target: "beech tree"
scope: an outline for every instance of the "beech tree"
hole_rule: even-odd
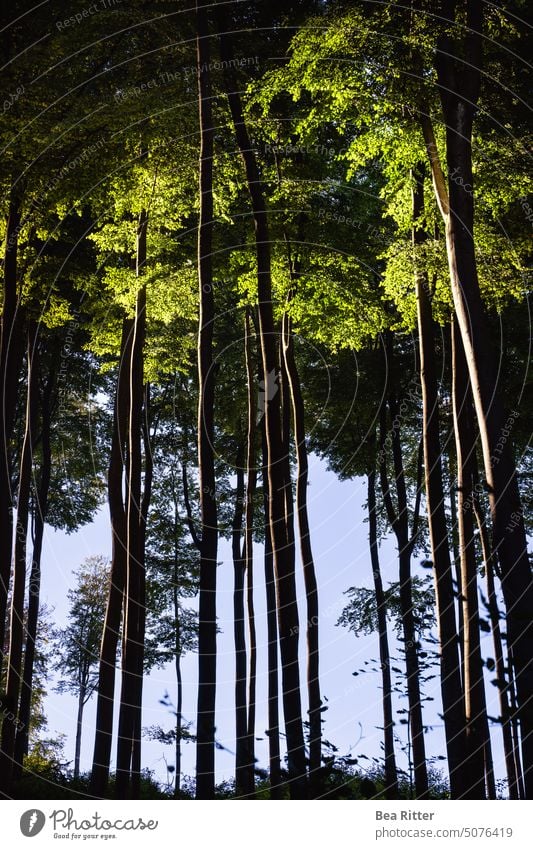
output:
[[[103,556],[96,556],[88,559],[73,573],[77,583],[74,589],[68,590],[67,597],[70,603],[68,614],[69,624],[63,629],[56,629],[53,633],[54,646],[57,659],[57,671],[60,677],[56,688],[58,693],[69,692],[77,698],[77,711],[74,768],[74,778],[78,778],[80,773],[80,758],[84,708],[94,693],[98,680],[97,670],[103,618],[105,611],[105,602],[110,575],[109,565]]]
[[[494,798],[503,778],[513,800],[533,795],[533,639],[530,553],[532,452],[530,446],[528,276],[531,179],[527,167],[529,77],[523,43],[524,0],[498,7],[479,1],[219,3],[183,8],[170,0],[104,4],[93,15],[80,0],[57,6],[57,18],[23,0],[14,15],[1,12],[5,99],[0,110],[1,163],[0,414],[0,792],[7,797],[31,793],[34,769],[71,792],[63,755],[32,752],[31,729],[46,709],[38,638],[44,627],[42,593],[50,577],[45,527],[73,534],[96,518],[108,523],[112,556],[90,618],[84,605],[99,571],[94,558],[80,576],[82,594],[69,597],[72,621],[58,638],[62,684],[79,698],[73,774],[80,789],[80,731],[95,738],[88,792],[95,797],[139,798],[147,792],[202,799],[411,797]],[[325,574],[342,593],[340,566],[315,536],[314,465],[352,486],[368,520],[368,545],[360,545],[365,575],[353,575],[342,623],[355,632],[376,633],[383,743],[370,779],[324,733],[334,702],[326,700],[320,641],[329,628],[320,599]],[[146,779],[143,734],[145,685],[154,667],[162,677],[161,706],[172,713],[144,733],[173,751],[163,791]],[[217,621],[229,591],[234,658],[218,654]],[[234,694],[235,722],[228,741],[220,733],[221,686]],[[217,749],[234,758],[235,778],[217,787]],[[438,738],[450,785],[437,787],[430,751]],[[186,652],[198,652],[198,689],[186,685],[182,666]],[[268,771],[261,762],[259,718],[267,725]],[[95,694],[95,728],[85,729],[84,707]],[[349,703],[355,727],[362,712],[357,688]],[[195,745],[195,776],[189,781],[187,741]],[[501,731],[505,764],[492,756],[497,732]],[[439,697],[433,707],[423,690],[432,677]],[[350,659],[350,639],[339,639],[339,661]],[[355,511],[345,539],[361,540]],[[398,555],[385,565],[382,553],[392,542]],[[335,541],[322,520],[320,541]]]

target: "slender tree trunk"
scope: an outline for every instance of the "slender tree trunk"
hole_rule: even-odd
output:
[[[246,594],[248,619],[249,651],[248,705],[247,724],[247,792],[252,795],[255,790],[255,734],[256,710],[257,643],[255,621],[254,592],[253,528],[254,516],[254,502],[257,476],[255,452],[256,417],[257,413],[252,349],[250,308],[247,306],[245,316],[245,359],[248,389],[247,418],[246,495],[244,518],[244,537],[243,558],[246,581]]]
[[[262,468],[262,477],[265,530],[264,562],[266,597],[268,653],[267,654],[268,682],[268,729],[267,733],[269,744],[269,770],[271,794],[271,799],[281,799],[283,795],[281,785],[280,737],[279,720],[279,678],[278,655],[278,631],[276,609],[276,598],[274,566],[270,525],[268,520],[269,502],[269,488],[267,464],[267,453],[265,423],[263,418],[261,422],[262,448],[263,463]]]
[[[17,499],[17,518],[15,540],[13,585],[10,616],[10,632],[6,690],[0,748],[0,792],[9,795],[12,781],[16,732],[18,722],[19,702],[23,670],[22,666],[24,639],[24,609],[26,574],[27,542],[31,480],[36,418],[38,407],[37,388],[38,367],[36,350],[37,338],[37,325],[31,324],[27,336],[27,389],[24,436],[20,462],[19,485]]]
[[[143,368],[143,356],[146,322],[146,289],[143,285],[137,294],[129,368],[128,453],[126,483],[126,567],[124,601],[124,619],[121,690],[117,753],[116,798],[138,797],[140,788],[140,742],[142,706],[144,636],[144,611],[143,607],[144,583],[143,519],[141,510],[142,498],[142,442],[144,387]],[[147,214],[143,209],[139,217],[137,240],[137,277],[142,275],[146,259]]]
[[[51,417],[51,396],[55,383],[55,373],[51,372],[41,397],[41,423],[42,433],[41,437],[42,455],[40,474],[40,480],[35,493],[35,524],[32,561],[29,582],[29,593],[26,642],[25,646],[23,676],[20,700],[19,718],[15,744],[14,778],[19,778],[22,772],[23,760],[28,751],[36,640],[37,636],[40,601],[41,573],[41,559],[51,474],[51,446],[50,439]]]
[[[518,780],[514,756],[508,693],[509,684],[507,679],[503,652],[500,622],[500,615],[495,585],[493,557],[490,546],[490,541],[479,499],[474,497],[474,509],[479,530],[486,576],[487,600],[494,650],[495,669],[498,688],[504,752],[508,785],[510,798],[515,800],[519,798]],[[476,480],[474,492],[479,484]]]
[[[456,494],[457,484],[456,476],[452,471],[450,453],[452,449],[448,440],[448,452],[450,483],[449,495],[451,528],[451,538],[453,554],[453,579],[455,582],[454,594],[459,602],[457,610],[458,633],[460,652],[461,687],[463,687],[464,677],[464,634],[463,607],[461,601],[461,570],[460,555],[457,538],[456,529],[458,525],[457,516]]]
[[[292,798],[307,798],[307,768],[302,716],[298,651],[299,637],[299,624],[295,577],[295,559],[294,544],[290,544],[285,513],[285,494],[287,485],[286,460],[281,433],[281,417],[279,393],[275,387],[277,362],[272,301],[271,271],[269,231],[262,187],[253,150],[245,123],[234,71],[234,60],[230,37],[220,15],[220,44],[226,91],[238,146],[244,163],[255,228],[258,275],[258,304],[259,332],[265,388],[265,417],[269,487],[269,520],[271,531],[276,582],[278,621],[281,655],[283,700],[289,772],[289,785]]]
[[[464,765],[465,739],[465,716],[455,610],[455,599],[452,576],[442,474],[438,392],[435,363],[433,323],[428,277],[424,270],[419,268],[415,252],[415,281],[420,363],[420,374],[423,402],[423,439],[426,498],[433,562],[439,631],[442,697],[451,794],[453,798],[467,798],[472,781],[465,773]],[[424,210],[424,171],[419,167],[413,173],[413,230],[412,237],[414,251],[426,241],[426,234],[419,222]]]
[[[508,644],[507,649],[507,663],[509,682],[510,710],[510,718],[512,733],[514,758],[518,784],[519,798],[526,799],[526,791],[523,772],[520,748],[520,733],[518,715],[518,709],[516,695],[515,677],[512,657]]]
[[[18,302],[17,268],[18,238],[21,219],[19,201],[16,191],[12,188],[10,197],[8,217],[6,224],[6,244],[4,257],[3,282],[3,298],[0,334],[0,382],[1,394],[0,417],[0,653],[4,653],[7,602],[11,571],[13,538],[13,501],[11,483],[11,441],[17,401],[17,386],[22,365],[24,336],[22,312]],[[3,674],[0,666],[0,679]]]
[[[106,796],[109,776],[113,727],[114,699],[117,653],[121,624],[126,565],[126,514],[122,492],[130,390],[128,365],[131,359],[131,349],[133,337],[133,320],[124,318],[123,322],[119,369],[115,393],[114,418],[108,481],[108,496],[112,535],[112,560],[109,590],[100,654],[95,740],[90,787],[91,794],[98,797]]]
[[[281,440],[282,448],[282,458],[284,481],[284,507],[285,511],[284,518],[288,544],[291,550],[295,549],[294,514],[294,504],[291,462],[291,402],[288,376],[283,351],[284,320],[282,319],[279,326],[278,343],[276,347],[276,368],[279,368]]]
[[[215,315],[212,264],[213,206],[213,145],[214,137],[211,101],[209,31],[207,7],[196,2],[197,35],[197,54],[200,142],[200,165],[199,186],[200,208],[198,236],[198,270],[200,309],[198,344],[199,398],[198,417],[198,457],[202,530],[200,560],[199,618],[199,636],[198,655],[199,659],[197,727],[196,793],[198,799],[214,798],[215,780],[215,705],[216,683],[216,580],[218,534],[213,441],[214,435],[214,404],[215,384],[212,366],[213,352],[213,335]]]
[[[466,746],[463,763],[466,785],[463,790],[463,798],[485,798],[483,713],[484,703],[484,684],[480,642],[476,560],[473,513],[473,457],[475,450],[475,438],[470,413],[471,397],[467,370],[458,325],[454,317],[452,336],[453,348],[453,411],[457,460],[459,545],[461,560],[461,587],[464,628],[464,679],[466,727]]]
[[[173,602],[175,627],[175,641],[174,652],[177,692],[176,721],[175,762],[175,785],[174,794],[175,798],[179,798],[181,789],[181,748],[182,726],[183,692],[183,685],[181,667],[181,654],[182,650],[181,643],[180,613],[178,587],[179,573],[178,565],[177,528],[177,521],[175,531]],[[175,519],[177,519],[176,512]]]
[[[487,710],[479,629],[479,607],[477,587],[477,570],[474,531],[474,516],[480,533],[482,555],[484,559],[488,556],[488,537],[480,522],[480,507],[477,492],[479,485],[471,392],[459,329],[455,318],[452,325],[452,353],[456,358],[457,372],[454,368],[454,422],[456,429],[458,467],[461,471],[458,482],[460,516],[458,525],[462,556],[462,601],[465,612],[462,619],[468,623],[463,630],[464,647],[463,651],[466,713],[467,749],[474,752],[472,762],[477,773],[478,789],[480,785],[481,756],[477,754],[476,747],[483,747],[486,798],[496,799],[496,787],[492,756],[492,748]],[[469,717],[477,714],[478,720],[469,727]]]
[[[296,496],[301,554],[307,607],[307,682],[309,709],[309,790],[311,798],[318,798],[321,793],[322,760],[321,749],[322,726],[319,669],[319,614],[318,589],[312,549],[307,506],[308,460],[305,436],[305,410],[294,350],[294,336],[290,317],[287,309],[282,316],[282,374],[288,385],[293,419],[298,471],[296,485]],[[290,241],[284,231],[284,238],[287,245],[289,271],[292,284],[288,297],[288,303],[294,297],[301,268],[300,257],[293,258]],[[305,215],[299,212],[297,240],[299,244],[303,243]],[[290,438],[290,429],[287,421],[286,451],[289,458]],[[281,183],[281,168],[277,156],[276,161],[279,184]],[[292,509],[292,486],[289,492]]]
[[[407,680],[407,690],[409,709],[409,720],[415,781],[415,790],[417,798],[426,798],[428,793],[428,781],[420,688],[420,674],[418,658],[418,643],[415,626],[412,596],[411,557],[414,539],[409,539],[409,530],[405,481],[401,448],[401,428],[397,413],[397,404],[391,394],[389,401],[389,407],[392,424],[390,431],[394,468],[398,511],[394,510],[389,485],[386,465],[385,442],[387,431],[387,413],[385,404],[381,409],[379,466],[382,492],[389,520],[397,539],[399,558],[400,605],[402,622]]]
[[[248,794],[247,717],[247,655],[245,629],[245,611],[244,594],[245,566],[241,546],[241,539],[243,519],[244,484],[243,453],[242,447],[239,443],[236,460],[236,471],[237,481],[232,531],[232,547],[234,570],[234,588],[233,597],[235,664],[235,713],[236,745],[236,793],[238,798],[244,797]]]
[[[150,384],[146,383],[142,388],[143,374],[138,377],[139,382],[138,391],[143,393],[143,403],[142,442],[144,450],[144,477],[142,489],[142,497],[138,517],[140,524],[139,536],[138,575],[139,587],[137,635],[136,639],[137,649],[137,669],[135,678],[136,690],[136,708],[134,726],[132,760],[132,798],[139,798],[141,790],[141,765],[142,713],[142,696],[144,676],[144,653],[146,618],[146,566],[145,562],[147,521],[151,498],[153,475],[153,458],[150,437]],[[146,262],[146,240],[144,240],[143,252],[145,257],[138,259],[138,267]],[[143,309],[145,312],[145,290],[143,290]],[[145,333],[145,319],[143,319],[143,337]]]
[[[82,732],[83,716],[86,697],[86,692],[84,687],[81,687],[78,697],[78,706],[76,728],[75,747],[74,770],[74,779],[77,780],[79,778],[80,770],[81,742],[82,738]]]
[[[492,746],[485,691],[483,688],[483,732],[485,743],[484,747],[485,761],[485,775],[487,799],[496,799],[496,786],[492,753]],[[475,464],[475,470],[473,496],[473,507],[480,538],[483,561],[487,578],[487,588],[489,584],[488,571],[487,563],[490,556],[490,544],[486,530],[483,523],[479,501],[475,493],[478,483],[477,464]],[[506,769],[508,764],[505,738],[504,734],[504,750],[506,762]],[[504,671],[504,676],[499,684],[506,687]],[[490,601],[489,606],[489,615],[492,631],[492,616],[490,610]],[[501,696],[500,697],[500,708],[502,707]],[[496,612],[499,616],[497,605]]]
[[[175,759],[175,797],[178,799],[181,791],[181,748],[182,726],[183,685],[181,667],[181,655],[177,654],[175,660],[175,664],[177,688],[176,732]]]
[[[400,603],[402,614],[404,645],[407,680],[407,692],[409,704],[409,716],[410,724],[416,798],[426,798],[428,794],[428,782],[420,686],[420,671],[418,659],[417,640],[414,620],[412,596],[411,557],[407,551],[401,551],[399,559]]]
[[[377,611],[381,673],[382,671],[384,738],[385,792],[386,799],[398,799],[398,787],[397,772],[394,745],[394,725],[392,699],[391,664],[387,628],[387,608],[381,573],[377,530],[375,469],[367,475],[368,494],[369,542]]]
[[[294,353],[294,340],[289,315],[284,315],[283,352],[291,397],[298,468],[296,490],[297,513],[299,526],[300,544],[307,604],[307,677],[309,708],[309,774],[310,794],[312,798],[317,798],[321,791],[321,712],[322,702],[320,693],[319,670],[319,614],[318,589],[311,541],[307,503],[308,475],[308,461],[305,428],[305,411],[299,376]]]
[[[514,656],[526,795],[533,799],[533,620],[533,587],[522,508],[510,436],[513,418],[507,417],[497,388],[497,375],[488,323],[479,288],[473,231],[474,221],[474,189],[471,146],[473,122],[480,89],[482,53],[482,0],[471,0],[467,3],[465,35],[460,45],[455,44],[449,33],[449,27],[457,29],[455,4],[450,0],[443,0],[441,16],[447,29],[439,41],[436,57],[438,81],[446,133],[447,185],[440,165],[431,123],[427,118],[422,121],[436,195],[445,223],[446,243],[452,295],[466,358],[480,433],[493,528],[493,548],[501,565],[503,594],[506,603],[509,641]],[[467,63],[460,57],[462,52],[469,57]]]

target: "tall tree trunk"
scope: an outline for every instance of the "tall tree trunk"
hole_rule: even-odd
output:
[[[38,402],[37,326],[32,323],[27,333],[27,390],[24,435],[20,463],[19,483],[17,499],[17,518],[15,540],[13,584],[10,615],[10,635],[5,702],[3,708],[3,717],[0,748],[0,792],[9,796],[12,781],[16,732],[18,722],[19,700],[22,678],[22,670],[24,638],[24,612],[29,505],[32,471],[33,449]]]
[[[294,353],[294,338],[289,316],[285,314],[283,320],[283,352],[291,398],[298,470],[296,488],[296,496],[301,555],[303,568],[307,607],[307,679],[309,706],[309,781],[311,798],[320,797],[321,787],[321,703],[319,672],[319,614],[318,589],[311,541],[307,503],[308,475],[308,462],[305,427],[305,411],[299,376]]]
[[[307,684],[309,708],[309,791],[311,798],[318,798],[321,794],[322,757],[321,752],[322,727],[319,670],[319,614],[318,589],[312,549],[307,506],[308,460],[305,436],[305,409],[295,356],[292,324],[289,313],[286,309],[281,320],[282,334],[282,358],[283,400],[290,392],[290,406],[292,411],[297,463],[296,499],[297,507],[301,556],[303,568],[307,610]],[[289,304],[296,292],[298,278],[301,272],[301,258],[293,256],[290,240],[284,230],[284,237],[287,247],[289,272],[292,285],[287,298]],[[287,419],[286,449],[288,461],[290,449],[289,403],[284,401],[284,415]],[[297,244],[303,244],[305,215],[300,212],[298,216]],[[279,186],[281,183],[281,165],[276,155],[276,166]],[[292,523],[292,486],[288,487],[290,499]],[[289,463],[288,470],[289,485],[291,484]],[[288,385],[289,393],[285,392],[285,381]]]
[[[281,433],[281,417],[279,393],[275,389],[277,363],[272,300],[271,269],[269,231],[264,197],[255,157],[246,126],[234,71],[234,60],[230,36],[220,14],[219,19],[221,57],[224,70],[225,87],[238,146],[244,163],[255,228],[258,280],[258,304],[259,332],[265,388],[265,417],[269,487],[269,519],[272,541],[276,582],[278,621],[282,670],[282,687],[291,798],[307,798],[307,768],[302,716],[298,651],[299,637],[299,625],[295,575],[295,559],[294,544],[290,544],[285,513],[285,494],[287,485],[286,460]]]
[[[76,726],[75,747],[74,770],[74,779],[79,779],[80,769],[81,743],[82,737],[83,716],[86,697],[86,692],[84,687],[80,687],[80,691],[78,697],[78,705]]]
[[[507,665],[509,681],[510,713],[510,720],[512,733],[514,758],[520,799],[526,799],[526,792],[520,748],[520,733],[518,715],[518,709],[516,695],[515,677],[512,656],[509,649],[509,645],[507,645]]]
[[[479,480],[476,457],[474,458],[473,469],[473,482],[472,501],[474,514],[480,536],[481,551],[488,587],[490,583],[487,570],[491,569],[491,565],[487,566],[490,555],[490,542],[484,522],[480,503],[476,493],[479,485]],[[487,710],[485,689],[483,689],[484,704],[483,709],[483,732],[485,743],[484,749],[485,759],[485,776],[487,795],[487,799],[496,799],[496,786],[493,763],[491,738],[488,714]],[[501,682],[502,686],[506,686],[505,671]],[[492,616],[490,610],[490,601],[489,606],[489,617],[491,621],[491,632],[492,630]],[[506,742],[504,737],[504,752],[506,756],[506,768],[507,766],[507,755],[505,751]],[[499,616],[498,608],[496,603],[496,612]],[[502,705],[500,697],[500,709]]]
[[[136,641],[138,646],[137,663],[137,670],[135,679],[136,687],[136,708],[133,739],[132,762],[132,798],[139,798],[141,790],[141,750],[142,728],[142,697],[144,669],[144,653],[146,618],[146,566],[145,562],[147,521],[151,498],[153,475],[153,458],[150,434],[150,384],[146,383],[142,388],[143,377],[141,373],[139,377],[139,389],[143,394],[142,442],[144,450],[144,477],[142,489],[142,495],[138,517],[140,525],[139,536],[139,567],[138,629]],[[145,228],[143,250],[138,253],[138,274],[141,273],[141,265],[146,262],[146,230]],[[143,337],[145,333],[145,319],[143,319]],[[145,302],[145,290],[143,290],[143,299]],[[144,253],[144,260],[140,254]],[[144,302],[144,311],[146,306]]]
[[[409,709],[409,720],[415,781],[415,790],[417,798],[426,798],[428,793],[428,781],[420,687],[420,674],[412,595],[411,556],[416,535],[417,515],[419,507],[418,499],[413,524],[413,533],[410,539],[407,506],[407,498],[401,446],[401,429],[397,413],[397,403],[394,397],[389,394],[389,411],[392,425],[388,432],[386,406],[383,403],[380,415],[380,442],[379,461],[381,488],[389,520],[397,539],[399,558],[400,605],[402,622],[407,680],[407,690]],[[387,431],[391,438],[397,501],[397,513],[394,509],[388,479],[385,443]]]
[[[263,503],[265,522],[264,568],[265,574],[268,649],[267,654],[268,686],[268,727],[270,794],[272,799],[281,799],[283,795],[281,785],[280,737],[279,720],[279,679],[278,656],[278,631],[276,609],[276,598],[274,566],[270,525],[268,520],[269,504],[269,488],[267,462],[267,453],[265,424],[264,417],[261,421],[262,451],[263,462],[262,469]]]
[[[474,480],[473,471],[473,459],[476,448],[471,411],[471,398],[468,374],[458,325],[454,316],[452,329],[453,409],[457,462],[459,543],[461,563],[461,587],[464,628],[464,684],[466,727],[465,753],[463,757],[463,768],[466,784],[463,790],[463,798],[485,798],[484,765],[484,739],[483,724],[485,700],[483,670],[480,641],[476,558],[474,532],[473,495]]]
[[[175,798],[179,798],[181,790],[181,749],[182,727],[183,693],[183,685],[181,667],[181,654],[177,653],[175,657],[175,665],[177,689],[176,726],[175,761],[175,790],[174,794]],[[178,644],[179,642],[179,623],[176,629]]]
[[[254,517],[254,504],[257,476],[255,450],[256,420],[257,408],[256,402],[252,345],[250,308],[247,306],[245,314],[245,360],[248,390],[247,397],[247,440],[246,463],[246,495],[244,517],[244,545],[242,554],[246,579],[246,591],[249,643],[248,709],[247,716],[247,792],[252,795],[255,790],[255,744],[256,698],[257,648],[255,620],[254,593],[253,527]]]
[[[13,502],[11,482],[11,463],[12,451],[11,444],[17,399],[17,387],[22,364],[24,345],[23,320],[20,306],[18,302],[17,270],[18,240],[21,219],[20,212],[20,203],[16,189],[12,187],[6,226],[6,244],[4,258],[3,281],[3,300],[0,333],[0,385],[1,393],[0,416],[0,654],[4,653],[7,603],[11,572],[13,537]],[[3,674],[0,667],[0,679]]]
[[[41,561],[45,522],[48,508],[48,498],[51,474],[51,446],[50,439],[51,417],[51,397],[55,383],[55,372],[51,369],[46,385],[41,395],[41,442],[42,456],[39,482],[35,492],[35,507],[33,552],[29,583],[29,592],[26,641],[25,646],[23,676],[20,700],[19,719],[15,743],[14,777],[19,778],[22,772],[23,760],[28,751],[36,640],[37,636],[40,601],[41,573]]]
[[[458,633],[460,652],[460,661],[461,685],[463,688],[464,674],[464,634],[463,607],[461,601],[461,570],[460,555],[456,530],[458,525],[457,518],[456,491],[457,485],[456,476],[452,470],[452,460],[451,453],[453,449],[450,441],[446,439],[448,450],[449,488],[449,497],[451,526],[450,531],[453,554],[453,581],[455,582],[454,595],[459,601],[457,608]]]
[[[280,329],[276,349],[276,367],[279,371],[281,439],[282,449],[282,458],[284,481],[284,506],[285,512],[284,516],[287,538],[287,543],[291,550],[295,550],[294,511],[294,504],[291,459],[291,403],[288,374],[283,353],[283,318],[279,325]]]
[[[211,101],[209,31],[207,6],[196,3],[198,91],[200,136],[199,185],[200,208],[198,236],[198,271],[200,310],[198,344],[199,399],[198,414],[198,456],[202,533],[201,537],[199,593],[198,696],[197,724],[196,791],[197,799],[210,799],[214,797],[215,779],[215,706],[216,684],[216,580],[218,536],[217,523],[216,485],[213,448],[215,379],[212,367],[213,355],[213,335],[215,315],[212,264],[213,208],[213,148],[214,136]]]
[[[146,287],[142,285],[137,294],[132,334],[131,357],[128,370],[129,374],[128,447],[128,459],[126,479],[126,570],[125,576],[122,675],[117,752],[116,798],[138,797],[140,786],[140,738],[141,728],[144,642],[144,567],[142,499],[142,446],[144,390],[143,363],[146,322]],[[137,278],[142,275],[146,261],[147,212],[142,210],[139,217],[137,236]]]
[[[241,539],[243,520],[244,482],[243,455],[242,446],[239,442],[236,460],[236,473],[237,481],[232,529],[232,546],[234,573],[233,609],[234,617],[235,677],[235,720],[236,742],[236,793],[238,798],[245,797],[248,792],[247,719],[247,655],[245,629],[245,610],[244,593],[245,567],[241,545]]]
[[[126,513],[122,493],[130,391],[128,365],[130,361],[133,336],[133,319],[124,318],[123,322],[119,366],[115,395],[113,429],[108,479],[108,496],[112,535],[112,559],[109,589],[100,653],[95,740],[90,786],[91,794],[98,797],[106,796],[109,776],[112,740],[117,649],[120,634],[126,565]]]
[[[175,778],[174,797],[179,799],[181,788],[181,748],[182,726],[183,692],[183,686],[181,666],[181,656],[182,650],[181,639],[179,595],[178,588],[179,572],[178,530],[177,518],[177,504],[175,500],[174,566],[173,583],[173,609],[175,625],[175,633],[174,656],[176,677],[177,695],[176,716],[175,767]]]
[[[519,798],[518,780],[514,755],[508,692],[509,684],[506,674],[500,623],[500,615],[495,584],[493,556],[490,545],[490,541],[479,499],[474,495],[473,504],[480,537],[486,578],[487,600],[494,650],[495,671],[497,680],[501,719],[503,744],[509,793],[510,798],[515,800]],[[474,492],[477,492],[478,480],[474,486]]]
[[[464,771],[465,717],[453,586],[442,476],[438,389],[435,364],[433,320],[427,273],[419,267],[415,249],[426,241],[426,234],[420,223],[424,210],[424,171],[420,167],[413,172],[413,225],[412,238],[415,255],[415,281],[420,364],[420,375],[423,403],[423,440],[426,498],[433,562],[440,648],[441,684],[446,743],[452,798],[468,798],[469,788],[474,784]]]
[[[420,670],[418,658],[418,643],[415,630],[412,595],[411,556],[405,549],[400,552],[399,561],[400,602],[402,618],[406,671],[407,675],[407,692],[409,707],[409,717],[416,798],[426,798],[428,794],[428,782],[423,720],[420,687]]]
[[[482,0],[470,0],[466,5],[466,25],[461,45],[449,35],[450,27],[459,29],[454,0],[443,0],[441,18],[447,30],[439,40],[436,58],[438,81],[446,133],[447,185],[441,168],[431,123],[428,118],[421,120],[432,171],[435,192],[445,224],[446,242],[452,294],[467,363],[481,440],[493,529],[493,548],[501,565],[503,593],[507,609],[508,635],[515,664],[525,786],[527,798],[533,798],[533,625],[533,587],[522,508],[510,436],[512,418],[507,419],[499,393],[488,322],[480,292],[474,242],[474,197],[471,141],[474,117],[480,89],[482,53]],[[461,51],[468,57],[468,62],[461,58]]]
[[[386,799],[398,799],[398,788],[397,771],[394,747],[394,726],[392,698],[391,666],[387,627],[387,608],[380,567],[377,528],[376,501],[376,473],[374,469],[367,475],[368,496],[369,543],[375,593],[378,623],[380,660],[382,677],[384,737],[385,793]]]

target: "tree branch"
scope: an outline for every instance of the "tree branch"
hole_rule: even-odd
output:
[[[428,113],[421,111],[419,114],[421,127],[430,164],[433,186],[438,206],[444,220],[446,221],[449,214],[449,200],[446,179],[441,164],[431,119]]]

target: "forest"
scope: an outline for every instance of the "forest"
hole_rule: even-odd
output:
[[[533,676],[531,275],[530,34],[525,0],[211,0],[75,0],[40,3],[2,3],[0,434],[0,793],[2,799],[533,799]]]

